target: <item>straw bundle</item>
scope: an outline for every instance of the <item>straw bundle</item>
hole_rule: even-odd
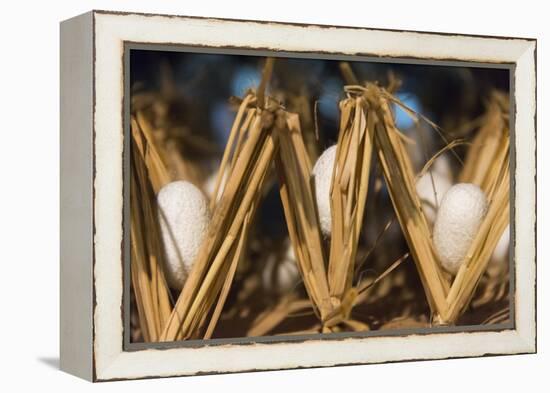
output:
[[[238,264],[243,257],[250,226],[261,195],[261,190],[278,145],[276,137],[273,132],[275,113],[279,106],[264,97],[264,93],[273,65],[273,59],[268,59],[258,93],[249,92],[241,103],[230,133],[229,138],[219,170],[212,202],[213,211],[211,224],[192,269],[161,337],[161,341],[169,341],[193,338],[198,338],[212,307],[216,304],[203,337],[211,338],[226,299]],[[220,189],[224,175],[227,176],[226,184]]]
[[[155,147],[151,142],[151,136],[141,128],[136,119],[132,117],[131,126],[131,196],[131,278],[139,316],[141,330],[145,341],[157,341],[171,312],[169,293],[163,273],[163,251],[157,218],[157,210],[155,192],[170,180],[162,161]]]
[[[507,132],[501,135],[495,146],[487,144],[482,149],[490,149],[494,153],[478,165],[483,169],[474,171],[479,178],[482,186],[487,193],[489,201],[489,209],[458,273],[452,283],[441,269],[433,248],[430,231],[414,186],[415,175],[404,144],[409,141],[396,129],[390,108],[390,102],[399,105],[410,112],[400,101],[384,89],[374,84],[367,83],[365,87],[359,86],[347,86],[348,91],[360,92],[368,103],[368,115],[374,119],[375,145],[394,207],[412,256],[416,263],[432,313],[436,316],[436,323],[453,324],[469,304],[481,276],[498,241],[508,223],[509,201],[509,138]]]
[[[341,304],[351,288],[356,256],[358,240],[363,223],[363,216],[367,197],[374,133],[373,127],[368,127],[369,121],[364,110],[366,103],[362,97],[350,97],[340,102],[341,114],[341,121],[334,168],[331,198],[331,207],[333,226],[330,248],[329,269],[329,281],[332,301]]]
[[[454,322],[466,308],[474,295],[475,290],[488,266],[492,254],[498,242],[509,223],[510,157],[509,116],[509,103],[507,95],[497,92],[493,92],[487,105],[487,109],[482,125],[477,134],[467,155],[464,167],[460,175],[460,180],[471,182],[481,187],[487,195],[490,203],[488,212],[469,251],[466,259],[454,280],[448,299],[449,308],[446,313],[442,315],[442,320],[448,322]],[[502,281],[508,282],[507,274],[500,274],[500,280],[492,280],[502,287]],[[508,263],[500,266],[507,270]],[[487,289],[493,289],[490,284]]]
[[[280,192],[290,236],[307,293],[312,302],[306,302],[292,295],[284,298],[273,310],[260,316],[249,331],[249,335],[259,335],[267,333],[292,312],[313,307],[320,321],[308,331],[328,332],[341,331],[343,325],[354,330],[368,330],[368,325],[352,319],[350,315],[353,306],[363,300],[367,289],[376,283],[361,282],[356,288],[352,286],[359,238],[362,227],[367,194],[374,135],[374,120],[367,116],[365,110],[367,103],[362,96],[350,96],[340,103],[341,117],[334,169],[332,174],[331,195],[332,232],[327,270],[325,260],[325,252],[320,231],[311,175],[312,171],[297,115],[282,113],[282,123],[278,130],[280,148],[276,163],[280,184]]]
[[[311,177],[312,170],[296,115],[285,114],[286,127],[279,127],[280,152],[276,162],[280,180],[280,191],[290,236],[307,292],[318,313],[323,332],[332,331],[336,325],[348,319],[355,292],[351,291],[357,246],[367,194],[373,134],[367,131],[367,121],[361,109],[361,99],[350,98],[341,103],[342,115],[331,188],[331,211],[333,223],[328,269],[326,270],[322,238],[320,232]]]

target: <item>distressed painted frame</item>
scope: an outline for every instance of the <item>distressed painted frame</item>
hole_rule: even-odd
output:
[[[61,354],[61,369],[93,381],[309,367],[505,354],[534,353],[536,349],[536,40],[308,25],[94,11],[61,23]],[[515,275],[513,327],[496,331],[471,331],[441,330],[427,334],[380,335],[365,337],[336,336],[332,339],[312,338],[307,340],[279,342],[249,339],[252,343],[222,343],[210,345],[129,348],[124,342],[124,257],[125,253],[124,186],[124,62],[127,45],[146,44],[239,50],[271,51],[315,55],[356,56],[417,63],[467,62],[510,66],[515,106],[511,125],[514,130],[515,171],[512,183]]]

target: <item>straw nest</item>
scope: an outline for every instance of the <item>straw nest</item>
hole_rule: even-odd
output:
[[[131,238],[132,339],[149,342],[274,334],[323,333],[432,326],[437,324],[478,323],[497,323],[509,319],[509,272],[507,263],[492,263],[493,253],[509,223],[509,194],[510,184],[508,99],[506,93],[494,92],[487,101],[485,114],[475,122],[467,140],[446,140],[446,134],[434,124],[405,106],[394,94],[400,83],[393,77],[386,88],[371,82],[359,83],[348,63],[342,63],[341,72],[347,83],[340,106],[340,121],[330,188],[331,234],[327,239],[321,232],[311,162],[318,153],[317,138],[302,130],[300,114],[291,112],[277,100],[265,94],[274,67],[274,59],[266,59],[260,86],[234,101],[236,113],[215,179],[210,204],[212,218],[182,291],[173,291],[166,285],[164,251],[158,219],[157,193],[165,184],[182,178],[204,188],[206,173],[196,156],[214,154],[215,150],[208,142],[193,134],[184,132],[185,138],[173,137],[171,124],[163,108],[177,100],[172,91],[156,93],[142,92],[133,94],[131,117],[131,182],[130,186]],[[434,249],[432,231],[416,188],[417,179],[430,174],[434,161],[442,154],[456,155],[459,166],[457,181],[476,184],[483,190],[488,200],[487,211],[456,275],[452,276],[443,270]],[[416,142],[396,128],[393,110],[399,106],[419,123],[427,124],[445,140],[444,147],[427,161],[421,170],[415,171],[408,149]],[[274,183],[278,188],[293,253],[288,252],[289,245],[257,236],[254,222],[266,192]],[[291,290],[266,299],[262,267],[256,260],[265,260],[270,256],[288,263],[289,254],[300,275]],[[404,239],[404,252],[390,258],[383,239],[390,232]],[[388,191],[392,215],[382,219],[376,217],[383,189]],[[369,245],[365,240],[365,231],[380,220]],[[378,258],[387,262],[369,272],[367,265]],[[182,153],[191,146],[198,154],[192,157]],[[455,152],[461,149],[466,152],[463,159]]]

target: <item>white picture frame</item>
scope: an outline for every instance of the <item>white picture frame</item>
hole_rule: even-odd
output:
[[[61,350],[61,369],[91,381],[98,381],[327,366],[536,352],[536,39],[473,36],[349,27],[321,26],[174,16],[93,11],[61,23]],[[124,72],[125,48],[128,43],[138,44],[295,53],[317,55],[359,56],[405,62],[444,64],[450,62],[479,63],[510,66],[515,110],[511,123],[516,136],[513,140],[514,164],[512,196],[513,200],[514,318],[511,328],[496,331],[442,331],[426,334],[383,335],[364,337],[315,338],[297,341],[257,341],[251,344],[231,343],[211,345],[125,348],[124,339],[124,209]]]

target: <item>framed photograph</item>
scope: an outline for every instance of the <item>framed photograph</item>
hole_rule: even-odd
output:
[[[536,40],[345,27],[93,11],[61,23],[61,369],[89,380],[98,381],[526,353],[536,352]]]

